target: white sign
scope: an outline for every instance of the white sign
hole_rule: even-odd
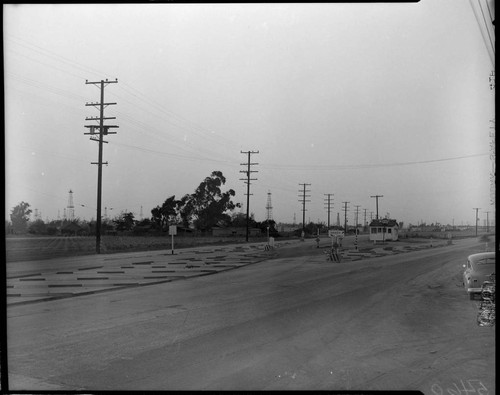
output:
[[[169,226],[169,235],[177,235],[177,227],[176,225],[173,225]]]
[[[329,237],[339,237],[343,238],[344,236],[344,231],[338,230],[329,230],[328,233]]]

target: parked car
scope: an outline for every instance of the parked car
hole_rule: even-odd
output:
[[[467,261],[463,266],[465,269],[463,275],[463,282],[466,292],[468,292],[470,299],[473,300],[476,294],[480,294],[482,285],[484,281],[491,281],[490,275],[495,274],[495,252],[486,252],[482,253],[477,253],[468,256]]]

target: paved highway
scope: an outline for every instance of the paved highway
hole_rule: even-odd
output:
[[[461,285],[461,265],[469,253],[484,250],[484,245],[470,239],[457,241],[454,245],[340,263],[329,262],[307,244],[281,249],[275,258],[217,274],[146,286],[36,303],[9,305],[7,311],[9,382],[11,390],[277,390],[381,390],[414,389],[429,394],[447,393],[448,389],[473,388],[483,394],[495,394],[494,328],[476,326],[477,302],[469,301]]]

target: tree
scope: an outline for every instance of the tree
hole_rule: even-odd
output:
[[[23,202],[12,208],[10,216],[13,229],[14,233],[26,233],[27,229],[27,225],[29,220],[29,217],[32,211],[29,207],[30,207],[29,203]]]
[[[239,227],[243,228],[247,226],[247,218],[245,213],[234,213],[231,217],[231,225],[235,227]],[[249,223],[249,227],[253,228],[257,226],[257,223],[254,218],[254,213],[250,213]]]
[[[260,228],[262,233],[266,233],[266,235],[268,231],[270,237],[275,237],[279,235],[277,230],[276,227],[276,222],[273,220],[266,220],[262,222],[257,224],[258,225],[256,226]]]
[[[116,230],[119,231],[127,231],[132,230],[135,224],[134,218],[134,214],[131,212],[127,212],[129,213],[122,213],[120,216],[113,220],[113,221],[116,225]]]
[[[30,224],[28,231],[29,233],[34,234],[46,234],[47,230],[47,227],[43,220],[39,219],[38,219],[31,223]]]
[[[210,176],[205,178],[200,184],[193,194],[184,196],[179,203],[178,209],[181,217],[184,224],[192,221],[197,229],[204,230],[209,230],[216,225],[228,225],[231,221],[231,217],[227,212],[241,206],[232,202],[231,197],[235,196],[234,190],[230,189],[225,192],[221,192],[221,186],[225,184],[226,180],[221,171],[213,171]]]
[[[152,215],[152,219],[159,229],[161,230],[165,229],[168,224],[177,222],[177,217],[178,211],[179,201],[175,200],[175,194],[165,200],[162,206],[158,206],[151,210]]]

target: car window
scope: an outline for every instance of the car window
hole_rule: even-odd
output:
[[[481,259],[476,262],[477,265],[495,265],[495,258],[483,258],[485,259]]]

